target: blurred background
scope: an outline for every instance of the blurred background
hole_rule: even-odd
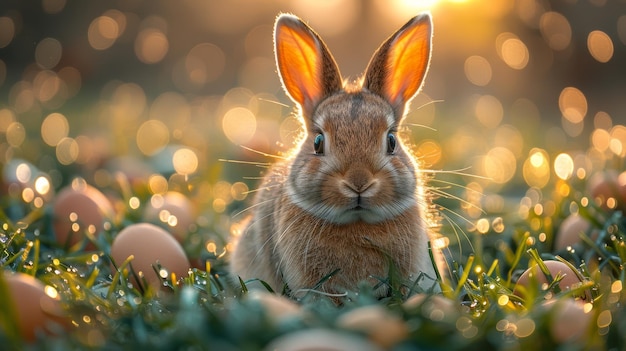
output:
[[[473,223],[482,217],[513,212],[527,217],[529,211],[548,216],[559,210],[555,205],[536,208],[545,193],[568,192],[555,186],[561,181],[588,179],[594,171],[608,168],[623,169],[626,150],[626,0],[415,0],[227,1],[205,0],[157,1],[150,0],[86,1],[47,0],[33,1],[3,0],[0,6],[0,158],[6,183],[14,177],[23,183],[44,179],[29,192],[14,184],[1,190],[32,207],[44,207],[48,194],[79,177],[101,189],[118,189],[122,173],[140,200],[174,189],[189,195],[201,212],[227,216],[244,206],[249,189],[254,189],[264,165],[239,162],[274,162],[260,153],[279,154],[292,147],[299,129],[292,104],[281,90],[273,58],[272,25],[278,12],[292,12],[308,22],[325,39],[345,77],[359,77],[377,46],[418,12],[430,10],[434,18],[433,61],[421,94],[415,100],[405,123],[416,152],[435,173],[434,188],[464,199],[452,206],[443,195],[439,201],[469,220],[468,231],[477,230]],[[478,231],[499,230],[499,221],[489,221]]]

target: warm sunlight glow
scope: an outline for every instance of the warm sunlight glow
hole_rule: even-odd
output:
[[[235,144],[240,145],[247,143],[253,136],[256,131],[257,124],[255,115],[248,109],[243,107],[234,107],[226,112],[222,120],[222,126],[224,133],[229,140]]]
[[[188,175],[193,173],[197,171],[198,165],[198,158],[195,152],[187,148],[181,148],[175,152],[172,158],[173,166],[177,173],[184,175]]]
[[[145,122],[141,125],[137,131],[136,139],[137,145],[140,150],[144,155],[149,156],[153,155],[162,150],[168,144],[170,139],[169,136],[170,133],[168,127],[161,121],[152,119]]]
[[[554,165],[554,169],[556,174],[560,179],[565,180],[570,179],[574,171],[574,163],[572,158],[568,154],[562,153],[555,158]]]
[[[491,81],[492,77],[492,69],[491,65],[487,59],[481,56],[474,55],[469,57],[465,60],[464,67],[465,74],[468,80],[473,84],[479,86],[485,86]]]
[[[50,191],[51,187],[50,181],[45,177],[43,176],[39,176],[35,181],[35,189],[39,194],[44,195],[48,193]]]
[[[550,171],[549,156],[545,150],[534,148],[536,149],[531,150],[530,155],[523,164],[523,176],[528,185],[537,188],[542,188],[548,184],[550,177]]]
[[[495,147],[488,152],[482,159],[482,172],[484,176],[499,184],[504,184],[511,180],[515,174],[517,166],[517,161],[513,153],[509,149],[502,147]]]

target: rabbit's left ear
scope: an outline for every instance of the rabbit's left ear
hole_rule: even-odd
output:
[[[428,69],[431,53],[432,23],[429,13],[424,13],[413,18],[383,43],[373,56],[366,71],[363,86],[369,90],[384,97],[401,116],[405,106],[420,89]]]
[[[274,35],[276,60],[283,86],[292,100],[300,105],[305,116],[310,118],[317,104],[324,98],[333,93],[342,89],[342,82],[339,70],[332,56],[321,38],[308,26],[295,16],[287,14],[282,14],[277,18]]]

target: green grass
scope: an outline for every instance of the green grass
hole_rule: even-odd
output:
[[[199,253],[207,262],[208,271],[194,268],[176,282],[165,278],[160,292],[145,283],[135,287],[131,284],[130,259],[113,268],[108,255],[112,241],[118,231],[139,219],[128,209],[127,216],[95,239],[96,251],[68,250],[53,240],[50,227],[52,219],[49,206],[36,210],[21,202],[7,197],[2,200],[4,211],[0,212],[0,263],[5,271],[21,272],[33,276],[58,290],[65,311],[73,321],[71,327],[56,336],[43,335],[32,344],[22,340],[15,325],[15,310],[7,294],[4,279],[0,276],[0,343],[14,349],[51,350],[91,349],[120,350],[152,349],[159,350],[250,350],[261,349],[281,338],[328,328],[341,335],[363,341],[380,343],[373,333],[387,324],[386,318],[401,321],[405,332],[383,345],[393,350],[459,350],[472,349],[497,350],[542,349],[576,350],[597,349],[623,349],[626,342],[626,314],[622,306],[626,300],[622,288],[626,278],[623,267],[626,256],[626,221],[620,211],[610,212],[591,205],[584,206],[579,202],[586,195],[575,191],[571,196],[555,200],[558,208],[564,209],[576,202],[580,213],[594,225],[599,234],[593,240],[582,232],[582,244],[574,251],[552,252],[548,244],[567,211],[558,211],[550,218],[532,214],[526,219],[507,224],[505,232],[470,233],[450,245],[451,256],[448,263],[452,274],[442,283],[442,296],[426,298],[423,302],[410,306],[404,303],[411,295],[421,293],[414,282],[401,281],[392,271],[379,282],[390,285],[391,293],[387,298],[374,299],[371,288],[364,285],[341,300],[341,306],[320,294],[310,294],[296,301],[299,313],[281,313],[266,299],[250,298],[244,283],[228,278],[227,256],[203,251]],[[557,284],[564,276],[547,274],[550,284],[545,290],[535,284],[527,287],[525,300],[512,293],[516,276],[535,262],[545,271],[542,260],[561,259],[577,270],[584,282],[572,289],[560,290]],[[581,324],[581,320],[560,317],[558,305],[589,290],[593,300],[586,307],[590,326],[573,341],[555,339],[554,328],[561,323]],[[356,327],[341,323],[342,317],[370,305],[378,305],[385,311],[380,320]],[[220,237],[217,225],[207,225],[189,234],[188,253],[193,249],[194,236]],[[452,225],[444,223],[441,232],[452,237]],[[460,248],[471,241],[474,251],[464,249],[461,254]],[[550,235],[545,241],[538,240],[541,233]],[[551,305],[545,303],[546,296],[557,302]],[[442,297],[450,306],[437,304]],[[21,215],[16,221],[8,212]]]

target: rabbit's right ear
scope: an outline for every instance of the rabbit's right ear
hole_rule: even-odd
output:
[[[282,14],[277,18],[274,35],[276,60],[283,87],[292,100],[300,105],[304,116],[310,117],[318,103],[325,97],[341,89],[342,82],[338,67],[326,46],[318,35],[308,26],[295,16],[287,14]]]
[[[363,84],[365,88],[384,97],[400,115],[404,110],[405,106],[420,90],[429,65],[431,52],[432,23],[429,13],[424,13],[413,18],[382,44],[372,58],[368,66]]]

